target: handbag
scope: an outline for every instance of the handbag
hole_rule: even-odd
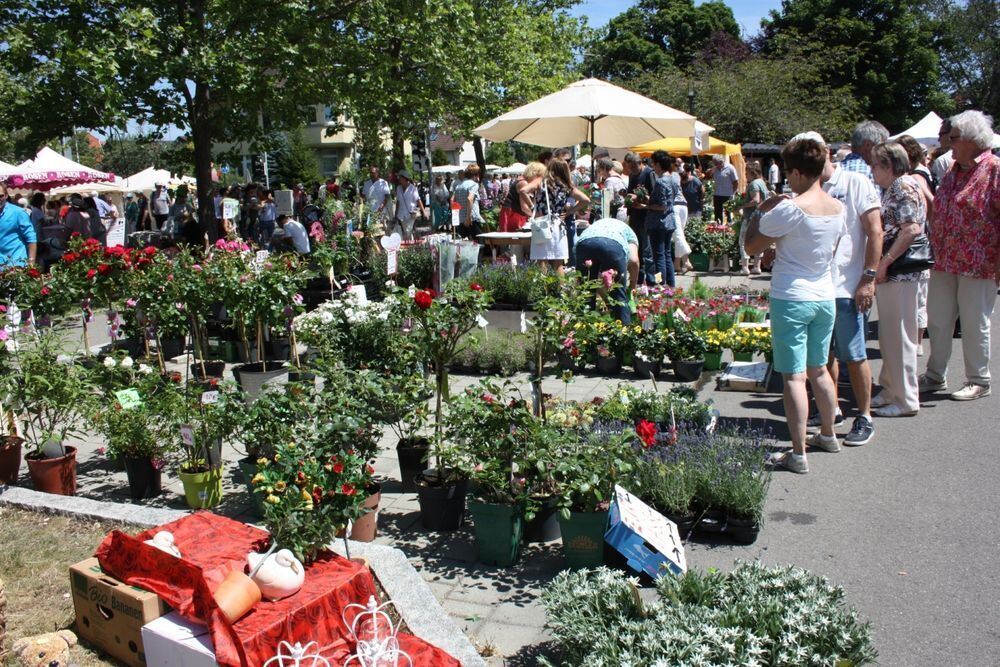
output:
[[[887,275],[892,276],[903,274],[920,272],[932,268],[935,263],[934,255],[927,235],[923,233],[916,236],[904,254],[897,258],[887,269]]]
[[[551,212],[551,205],[548,194],[546,185],[543,180],[543,190],[548,211],[546,215],[533,217],[530,221],[531,237],[531,241],[533,245],[539,245],[548,243],[552,238],[553,220],[555,217]]]

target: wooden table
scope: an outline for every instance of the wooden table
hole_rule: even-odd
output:
[[[497,258],[497,247],[504,247],[512,245],[519,246],[531,246],[531,231],[525,232],[492,232],[480,234],[477,237],[481,242],[490,247],[494,263]]]

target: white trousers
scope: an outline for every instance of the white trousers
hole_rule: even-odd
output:
[[[688,218],[688,207],[685,205],[674,205],[673,210],[676,228],[673,235],[674,251],[674,259],[680,259],[686,257],[690,254],[692,250],[686,239],[685,230]]]
[[[876,289],[879,323],[879,345],[882,362],[879,384],[883,387],[881,396],[908,411],[920,410],[917,365],[917,327],[918,281],[904,282],[888,282],[877,285]]]
[[[962,336],[966,381],[985,386],[990,386],[990,322],[997,295],[997,286],[994,280],[978,279],[932,270],[928,294],[928,330],[930,341],[930,354],[927,364],[927,375],[931,380],[944,381],[952,350],[953,334],[956,317],[961,320]]]

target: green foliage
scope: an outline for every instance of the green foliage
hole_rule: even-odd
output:
[[[235,436],[243,444],[247,457],[255,461],[260,457],[271,458],[279,444],[293,442],[296,434],[296,428],[314,419],[314,407],[307,388],[297,383],[288,383],[283,385],[266,384],[264,389],[252,402],[238,403],[234,405],[238,426]]]
[[[951,1],[940,3],[928,3],[927,7],[936,21],[936,32],[939,37],[938,47],[939,61],[943,87],[953,97],[935,104],[927,103],[943,116],[947,115],[952,100],[959,110],[970,108],[980,110],[996,118],[1000,117],[1000,49],[996,48],[1000,40],[1000,6],[993,0],[969,0],[965,2]]]
[[[697,400],[692,390],[679,388],[663,393],[640,389],[630,384],[622,383],[598,407],[595,418],[607,421],[621,421],[633,423],[643,419],[670,426],[675,422],[679,425],[686,424],[693,428],[705,428],[711,420],[710,406]]]
[[[535,266],[513,266],[509,265],[487,265],[478,267],[473,277],[473,281],[478,283],[493,296],[495,303],[530,307],[536,299],[540,298],[544,294],[545,282],[540,278],[543,273]]]
[[[283,134],[275,151],[277,167],[272,173],[270,179],[272,188],[290,188],[299,183],[307,184],[322,181],[318,162],[315,151],[305,143],[303,127],[295,127]]]
[[[474,339],[455,356],[454,366],[492,375],[509,376],[527,369],[530,340],[526,335],[507,332],[490,334],[474,332],[468,335]]]
[[[706,349],[706,343],[693,326],[683,321],[676,321],[673,327],[667,336],[666,347],[668,356],[674,361],[682,361],[703,359]]]
[[[439,148],[434,148],[431,154],[432,162],[432,166],[444,166],[449,164],[449,160],[448,156],[445,151]]]
[[[430,248],[425,246],[415,246],[404,249],[397,254],[397,274],[394,279],[396,284],[403,287],[413,286],[419,289],[429,288],[433,284],[434,274],[436,267],[435,260]],[[387,265],[386,256],[382,253],[374,253],[365,261],[365,266],[372,274],[371,284],[374,298],[383,298],[388,290],[386,283],[389,279],[386,269]]]
[[[737,562],[731,573],[690,571],[678,577],[667,575],[657,579],[657,601],[644,603],[626,574],[601,568],[594,571],[560,572],[541,595],[548,616],[547,625],[562,650],[562,664],[614,667],[622,665],[690,665],[692,656],[699,656],[705,664],[773,665],[814,664],[873,664],[877,656],[869,623],[861,621],[854,609],[845,607],[844,589],[801,569],[790,566],[765,567],[762,563]]]
[[[102,168],[103,158],[103,147],[99,144],[95,146],[91,142],[92,134],[84,130],[77,130],[67,137],[62,137],[48,141],[48,147],[60,154],[65,154],[68,148],[71,159],[85,166],[93,168]]]
[[[631,432],[609,431],[564,431],[539,421],[538,426],[540,442],[535,447],[533,458],[535,470],[544,480],[542,487],[552,489],[558,498],[558,505],[564,517],[569,518],[570,512],[591,512],[608,510],[614,486],[631,472],[635,458],[631,446],[633,436]]]
[[[112,135],[103,144],[103,158],[100,164],[101,169],[123,177],[129,176],[151,166],[166,169],[174,173],[182,171],[192,173],[192,163],[190,156],[179,165],[172,159],[177,150],[169,150],[171,142],[161,142],[156,134],[119,136]]]
[[[494,142],[489,145],[485,153],[485,159],[488,164],[493,164],[504,167],[508,166],[515,161],[514,155],[509,142]]]

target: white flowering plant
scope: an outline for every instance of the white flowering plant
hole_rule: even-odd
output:
[[[607,667],[630,665],[656,667],[687,667],[717,665],[765,666],[770,665],[873,665],[878,655],[873,645],[870,623],[861,621],[856,611],[845,606],[843,589],[805,570],[790,566],[766,567],[759,562],[737,562],[731,573],[690,571],[679,577],[667,574],[657,579],[657,599],[649,603],[638,596],[637,581],[610,569],[559,573],[541,595],[548,616],[547,625],[562,653],[559,664],[542,657],[540,665],[568,664]]]

